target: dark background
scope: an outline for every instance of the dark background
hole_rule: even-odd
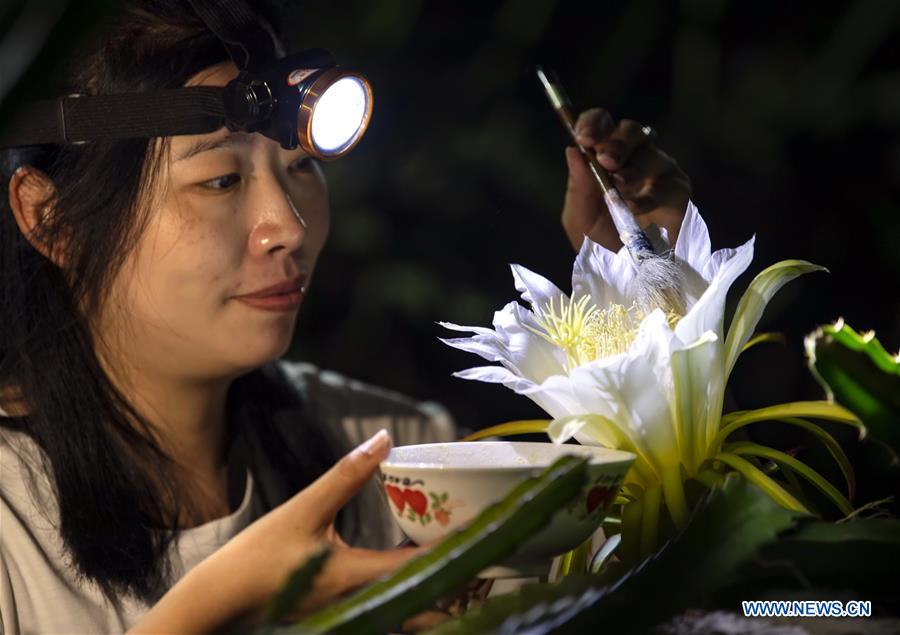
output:
[[[694,199],[709,225],[714,248],[733,247],[757,233],[755,263],[733,288],[740,293],[758,271],[780,259],[804,258],[828,267],[832,273],[809,275],[788,285],[770,304],[759,329],[784,332],[787,344],[762,346],[744,355],[731,380],[733,407],[745,408],[823,396],[804,366],[803,335],[841,315],[858,330],[875,329],[889,351],[900,345],[900,2],[871,0],[855,2],[727,2],[720,0],[585,2],[543,0],[494,2],[363,0],[301,4],[295,42],[332,49],[342,63],[363,70],[375,85],[376,105],[371,129],[355,152],[326,168],[332,199],[333,230],[289,355],[448,406],[462,426],[473,428],[543,413],[527,399],[499,386],[451,378],[451,372],[487,362],[439,343],[437,320],[488,326],[495,310],[517,297],[507,263],[525,264],[569,290],[573,252],[558,222],[567,174],[563,154],[566,138],[532,73],[535,62],[555,65],[577,106],[603,106],[615,115],[650,123],[660,131],[659,144],[679,161],[694,183]]]
[[[468,2],[445,0],[347,0],[285,3],[294,47],[328,47],[342,63],[367,73],[375,88],[374,122],[357,150],[326,168],[332,199],[333,228],[289,356],[448,406],[463,427],[477,428],[515,418],[544,416],[528,399],[497,386],[451,378],[451,372],[486,362],[440,343],[437,320],[488,326],[495,310],[517,297],[507,263],[522,263],[568,289],[574,254],[558,222],[567,174],[562,152],[567,140],[532,73],[535,62],[555,66],[577,106],[600,106],[658,128],[660,145],[678,160],[694,183],[694,198],[709,226],[714,248],[733,247],[757,233],[755,263],[733,288],[731,306],[756,272],[781,259],[802,258],[827,266],[832,273],[807,276],[788,285],[770,305],[759,329],[784,332],[787,344],[762,346],[744,355],[732,379],[731,407],[747,408],[822,396],[804,365],[803,335],[840,315],[859,330],[875,329],[889,351],[900,345],[900,1],[804,2],[710,0],[602,2],[535,0]],[[113,4],[110,0],[45,0],[28,6],[50,26],[66,10],[31,71],[4,106],[32,96],[51,97],[42,68],[68,56],[68,40],[92,23],[92,8]],[[24,13],[20,0],[0,1],[0,36]],[[0,88],[12,84],[8,56],[0,56]],[[35,26],[32,42],[46,37]]]

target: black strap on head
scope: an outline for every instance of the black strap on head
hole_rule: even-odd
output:
[[[223,125],[224,111],[221,87],[192,87],[151,92],[88,96],[73,95],[28,104],[16,118],[15,125],[6,128],[0,138],[0,147],[46,144],[65,144],[96,140],[166,136],[178,134],[200,134],[214,131]]]
[[[225,124],[223,89],[216,87],[190,87],[145,93],[87,96],[73,95],[27,104],[11,126],[6,126],[0,137],[0,148],[46,144],[64,144],[90,141],[209,133]],[[281,43],[268,23],[258,15],[242,0],[189,0],[196,13],[221,41],[237,66],[243,71],[263,68],[283,56]]]
[[[284,55],[281,44],[270,24],[261,16],[253,12],[243,0],[190,0],[190,4],[198,15],[223,44],[231,57],[240,70],[251,70],[265,66]]]

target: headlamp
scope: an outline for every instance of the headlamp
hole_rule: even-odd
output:
[[[372,114],[373,96],[370,83],[362,74],[339,67],[329,53],[318,48],[286,56],[278,55],[280,44],[268,25],[252,12],[242,0],[191,0],[192,7],[222,42],[240,71],[238,76],[224,87],[188,87],[154,92],[88,96],[74,95],[28,104],[25,111],[0,137],[0,147],[80,143],[87,141],[210,133],[223,126],[234,131],[258,132],[277,141],[285,149],[300,147],[311,156],[325,160],[335,159],[349,152],[359,141],[367,128]]]
[[[339,157],[350,151],[361,138],[369,123],[373,103],[371,86],[364,75],[337,67],[326,52],[315,49],[278,60],[272,69],[262,73],[244,71],[223,89],[224,124],[230,129],[261,133],[276,140],[287,150],[298,146],[312,156],[326,160]]]

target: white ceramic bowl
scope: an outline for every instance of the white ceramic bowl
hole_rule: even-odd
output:
[[[417,545],[435,541],[466,525],[487,507],[501,499],[523,480],[538,474],[564,453],[591,456],[588,466],[589,480],[583,492],[558,513],[550,524],[520,547],[513,559],[506,561],[510,566],[543,561],[574,548],[589,538],[598,528],[635,456],[631,453],[598,447],[567,444],[498,441],[425,444],[395,447],[381,464],[383,484],[389,505],[402,529]]]

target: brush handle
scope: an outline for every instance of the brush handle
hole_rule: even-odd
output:
[[[563,125],[587,162],[604,194],[615,189],[607,172],[599,163],[596,158],[596,154],[590,149],[577,143],[575,129],[575,117],[572,111],[572,106],[554,73],[541,67],[537,67],[537,74],[545,90],[546,94]]]
[[[593,150],[577,143],[575,129],[575,119],[570,102],[554,73],[538,66],[537,74],[556,113],[587,163],[601,189],[605,202],[621,240],[635,259],[640,260],[654,256],[655,252],[649,240],[638,224],[633,214],[613,184],[607,171],[600,164]]]

